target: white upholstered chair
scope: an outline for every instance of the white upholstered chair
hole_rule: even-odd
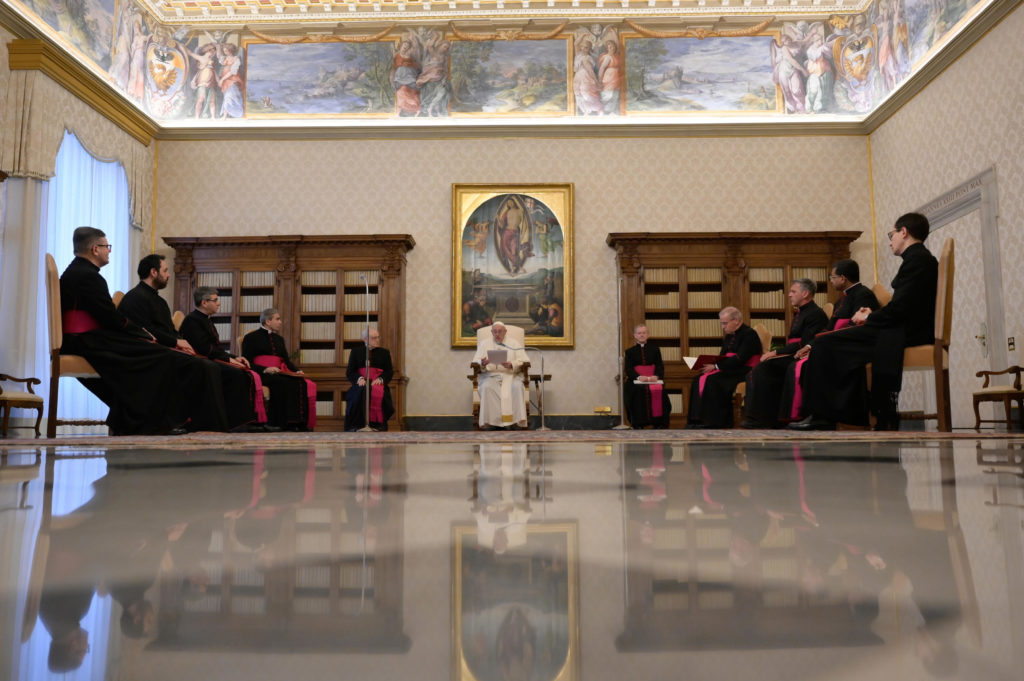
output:
[[[479,376],[482,372],[482,368],[475,360],[471,365],[472,374],[466,377],[472,381],[473,410],[472,410],[474,429],[479,429],[480,398],[479,389]],[[512,348],[525,348],[525,331],[521,326],[505,325],[507,329],[505,343]],[[529,373],[530,363],[525,361],[518,371],[523,382],[523,392],[528,420],[530,412],[529,389]],[[491,337],[491,325],[477,329],[477,344],[474,359],[480,355],[481,343]]]

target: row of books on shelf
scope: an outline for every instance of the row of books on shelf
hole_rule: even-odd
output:
[[[304,340],[320,340],[331,341],[335,340],[336,334],[336,322],[301,322],[300,337]]]
[[[649,293],[644,295],[645,305],[647,309],[678,309],[680,299],[678,290],[673,292],[653,294]]]
[[[245,271],[241,273],[241,287],[266,288],[272,288],[275,284],[275,271]]]
[[[718,319],[692,319],[688,320],[687,328],[689,336],[705,337],[722,336],[721,326]]]
[[[221,341],[226,341],[230,339],[231,331],[231,323],[228,322],[213,323],[217,333]]]
[[[783,267],[775,268],[750,268],[748,271],[748,279],[750,283],[782,283],[785,276]]]
[[[299,364],[337,364],[338,351],[334,348],[302,348],[299,352],[299,356],[298,360]],[[351,350],[346,348],[341,351],[341,364],[347,365]]]
[[[686,282],[693,284],[707,284],[722,283],[722,268],[702,268],[692,267],[686,269]],[[679,282],[679,268],[645,268],[643,274],[644,283],[661,284]]]
[[[363,286],[367,284],[370,286],[375,286],[379,284],[380,276],[380,272],[376,270],[366,270],[362,271],[352,270],[346,270],[344,274],[344,286]]]
[[[646,319],[645,324],[651,337],[678,337],[680,334],[680,324],[678,319]]]
[[[362,334],[366,329],[366,325],[365,321],[361,321],[355,322],[347,321],[343,323],[343,338],[350,340],[362,338]],[[376,320],[371,320],[372,322]]]
[[[302,294],[301,299],[301,311],[305,313],[326,313],[335,314],[337,306],[337,300],[335,294]]]
[[[829,272],[829,268],[817,267],[795,267],[791,269],[791,274],[793,279],[807,278],[819,283],[823,283],[827,281]]]
[[[196,276],[196,286],[205,286],[217,288],[231,288],[233,285],[233,272],[199,272]]]
[[[784,291],[780,289],[771,291],[750,291],[750,307],[757,309],[784,309],[788,304],[787,297]]]
[[[240,312],[244,314],[259,314],[265,309],[273,307],[274,303],[273,299],[273,295],[240,295]]]
[[[364,311],[368,309],[374,312],[378,306],[378,293],[370,293],[368,297],[365,293],[358,293],[356,294],[344,294],[344,304],[346,310],[359,310]]]
[[[722,305],[722,295],[721,291],[692,291],[687,293],[687,303],[689,308],[720,309]]]

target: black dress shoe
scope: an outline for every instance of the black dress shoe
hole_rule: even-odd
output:
[[[707,429],[710,427],[703,423],[693,422],[695,423],[689,423],[684,427],[687,429]]]
[[[776,425],[762,422],[756,419],[750,418],[745,418],[741,423],[741,428],[748,429],[772,429],[776,428]]]
[[[799,421],[788,424],[787,429],[802,431],[832,431],[836,430],[836,422],[818,418],[811,416]]]
[[[173,436],[178,436],[187,434],[189,432],[186,428],[182,427],[175,427],[167,431],[166,435]]]
[[[264,423],[266,424],[260,424],[262,432],[281,432],[282,429],[279,427]]]

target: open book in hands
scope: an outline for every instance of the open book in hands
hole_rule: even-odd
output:
[[[724,359],[725,355],[701,355],[697,357],[683,357],[682,359],[690,370],[699,370],[708,365],[716,365],[720,360]]]
[[[487,351],[487,364],[500,365],[508,361],[508,352],[504,349],[493,349]]]

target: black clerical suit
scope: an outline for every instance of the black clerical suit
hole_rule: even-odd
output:
[[[641,428],[649,424],[657,428],[668,428],[671,405],[663,384],[660,388],[661,415],[657,417],[652,416],[652,400],[654,395],[649,386],[634,384],[640,374],[636,370],[637,366],[654,365],[654,375],[660,379],[664,380],[664,366],[659,347],[648,343],[644,345],[637,344],[625,351],[624,358],[624,368],[626,379],[623,387],[626,415],[633,428]]]
[[[811,342],[815,335],[827,328],[829,320],[824,311],[812,299],[799,308],[793,318],[785,346],[779,349],[776,357],[762,361],[752,369],[746,380],[745,417],[764,427],[770,427],[775,424],[779,410],[780,398],[784,387],[787,371],[794,362],[793,355],[802,347]]]
[[[892,283],[893,297],[889,304],[871,313],[864,325],[848,327],[816,339],[801,377],[804,400],[816,419],[865,426],[868,422],[868,415],[860,393],[858,375],[869,361],[872,366],[871,412],[888,420],[896,416],[898,395],[901,385],[904,347],[934,342],[934,319],[938,274],[938,262],[922,243],[913,243],[900,254],[903,261]]]
[[[229,364],[234,355],[226,351],[220,346],[219,335],[211,318],[196,308],[182,322],[180,329],[181,335],[199,356],[220,361],[215,364],[219,372],[225,403],[225,409],[229,428],[236,428],[259,421],[257,400],[263,401],[262,386],[257,384],[252,374],[244,368]],[[133,294],[139,287],[150,288],[141,282],[138,287],[125,296]],[[165,311],[169,309],[164,302]]]
[[[352,385],[346,394],[345,431],[361,429],[365,424],[365,387],[357,385],[361,370],[365,368],[366,356],[366,347],[364,343],[352,349],[347,367],[347,377]],[[387,421],[395,412],[389,388],[389,383],[393,375],[393,368],[390,353],[386,348],[376,347],[370,352],[370,366],[381,370],[380,378],[383,382],[383,394],[381,406],[383,418],[382,422],[373,421],[371,414],[371,427],[380,430],[387,430]]]
[[[707,376],[702,395],[699,388],[700,376],[695,377],[691,385],[688,418],[689,424],[715,428],[731,427],[733,423],[732,397],[737,385],[744,380],[750,369],[748,364],[754,356],[762,354],[761,342],[757,333],[749,326],[741,324],[735,332],[724,337],[719,355],[733,354],[717,362],[718,371]]]
[[[179,337],[178,333],[174,327],[169,306],[154,288],[144,282],[140,282],[137,286],[126,293],[117,308],[123,315],[136,324],[144,328],[152,334],[159,344],[169,347],[176,347]]]
[[[881,306],[872,290],[858,282],[846,289],[835,306],[826,331],[834,331],[841,320],[845,320],[848,325],[854,314],[864,306],[874,311]],[[784,386],[779,404],[778,417],[780,421],[789,421],[800,420],[808,415],[807,403],[801,398],[795,408],[798,362],[792,362],[786,374]],[[860,396],[855,399],[861,403],[866,403],[867,399],[866,373],[862,370],[852,377],[850,387],[851,394]],[[809,344],[813,346],[813,339]]]
[[[288,355],[284,338],[263,327],[244,335],[242,342],[242,354],[259,374],[271,393],[268,414],[268,424],[282,428],[297,429],[305,427],[309,420],[309,401],[305,379],[300,376],[294,376],[278,373],[266,373],[266,367],[260,366],[255,361],[258,356],[273,356],[278,357],[289,372],[299,371]]]
[[[148,434],[161,433],[184,425],[193,430],[225,430],[226,426],[220,382],[214,367],[154,342],[150,334],[124,317],[113,305],[106,282],[100,274],[98,267],[85,258],[76,257],[61,276],[60,283],[62,313],[67,317],[76,313],[86,313],[96,328],[77,333],[65,322],[61,353],[83,356],[100,375],[100,379],[78,379],[111,408],[106,422],[115,434]]]

